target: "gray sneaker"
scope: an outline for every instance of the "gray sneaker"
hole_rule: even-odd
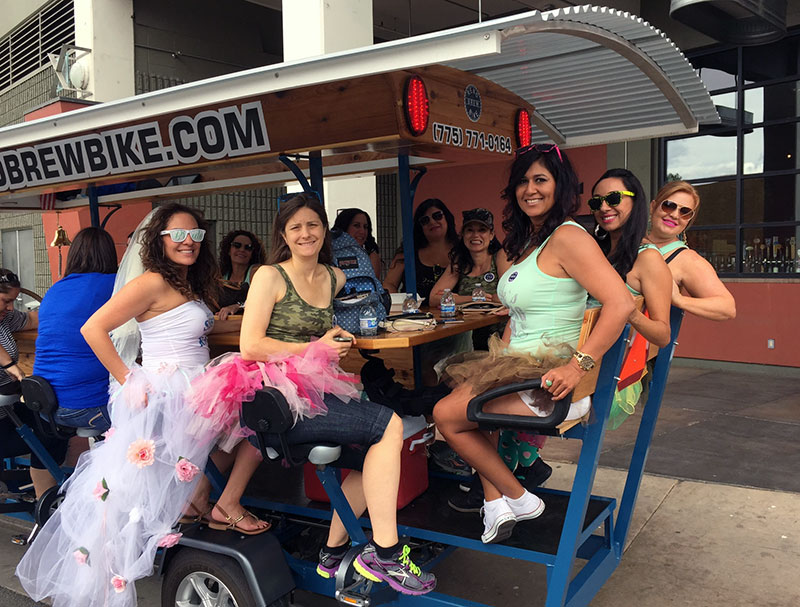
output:
[[[392,555],[391,559],[385,560],[380,558],[374,545],[370,541],[355,560],[354,564],[357,571],[367,579],[377,582],[385,581],[395,590],[403,594],[416,595],[426,594],[434,589],[436,585],[436,579],[433,574],[422,570],[412,562],[409,556],[410,548],[406,545]]]
[[[316,570],[317,574],[324,578],[328,579],[335,576],[342,561],[347,553],[346,552],[336,555],[326,551],[324,547],[319,551],[319,562]]]

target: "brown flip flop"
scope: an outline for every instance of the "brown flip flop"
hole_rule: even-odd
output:
[[[211,516],[207,523],[209,528],[217,530],[228,531],[235,531],[247,535],[258,535],[267,531],[271,528],[271,523],[264,521],[267,525],[263,528],[251,530],[241,528],[238,524],[248,515],[257,521],[259,521],[258,517],[246,510],[239,516],[234,518],[229,515],[217,504],[216,507],[224,516],[227,523],[216,522]]]

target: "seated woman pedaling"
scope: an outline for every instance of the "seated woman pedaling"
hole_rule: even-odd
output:
[[[339,327],[333,327],[333,298],[346,282],[343,271],[331,266],[331,242],[325,210],[316,198],[306,194],[299,194],[282,203],[274,223],[269,265],[261,267],[254,275],[247,299],[240,335],[241,357],[234,355],[213,368],[202,381],[210,387],[234,365],[260,379],[262,370],[269,377],[270,383],[284,394],[295,416],[296,424],[284,435],[288,444],[328,442],[365,447],[363,471],[350,473],[341,485],[356,517],[369,510],[373,533],[372,539],[356,559],[355,568],[372,581],[385,581],[399,593],[424,594],[436,587],[433,574],[420,570],[408,557],[409,548],[400,544],[396,524],[396,504],[399,484],[403,426],[401,420],[388,408],[360,399],[355,377],[341,370],[337,364],[355,342],[355,338]],[[334,576],[349,547],[349,538],[340,517],[334,512],[326,545],[321,549],[318,573],[325,578]]]
[[[657,247],[643,239],[647,229],[647,215],[649,209],[641,183],[632,172],[626,169],[611,169],[605,172],[594,186],[589,204],[597,224],[594,233],[609,261],[623,279],[632,295],[644,297],[647,315],[635,308],[628,320],[634,329],[649,342],[663,348],[669,343],[670,335],[669,315],[672,277]],[[616,392],[610,415],[610,428],[615,429],[632,413],[642,391],[642,381],[640,380]],[[590,305],[597,302],[590,299]]]
[[[38,311],[24,312],[14,309],[14,303],[19,295],[21,287],[19,279],[10,269],[0,269],[0,395],[18,395],[21,391],[20,381],[26,376],[18,364],[19,355],[14,332],[37,328],[38,322]],[[30,446],[18,435],[15,425],[0,411],[0,458],[14,457],[30,453]],[[33,452],[31,454],[29,471],[37,499],[56,482],[44,464]],[[52,437],[38,436],[46,451],[60,464],[63,460],[67,450],[66,442]],[[13,407],[17,415],[27,426],[35,427],[34,414],[25,406],[18,403]]]
[[[78,232],[69,249],[64,276],[49,289],[42,300],[39,312],[40,319],[33,374],[45,378],[52,386],[58,400],[58,408],[54,415],[56,423],[64,426],[95,428],[104,432],[110,427],[110,417],[107,409],[109,382],[109,373],[80,334],[80,327],[111,297],[117,270],[117,258],[115,245],[109,233],[99,227],[87,227]]]
[[[541,376],[543,388],[556,400],[567,396],[594,364],[616,340],[634,307],[630,294],[592,237],[569,217],[579,209],[577,178],[566,155],[556,145],[531,145],[517,151],[503,196],[506,201],[503,226],[507,235],[504,247],[510,265],[501,276],[498,291],[499,298],[509,309],[510,319],[503,336],[506,349],[496,358],[500,364],[519,356],[524,362],[509,370],[516,372],[530,365],[530,358],[546,357],[553,347],[565,344],[574,349],[578,342],[588,291],[602,303],[603,309],[594,329],[582,347],[566,360],[562,358]],[[496,432],[488,436],[466,417],[467,403],[481,391],[473,381],[483,379],[477,371],[435,406],[434,415],[437,426],[452,447],[479,473],[484,489],[484,543],[499,542],[509,537],[517,521],[536,518],[544,511],[544,502],[523,487],[497,453]],[[522,415],[538,415],[535,396],[542,391],[505,395],[486,404],[485,410],[495,413]],[[582,402],[572,404],[585,412]]]

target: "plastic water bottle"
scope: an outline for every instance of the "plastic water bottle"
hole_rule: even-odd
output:
[[[413,293],[407,293],[405,298],[402,304],[402,312],[405,314],[410,314],[418,312],[418,303],[416,298]]]
[[[476,283],[474,288],[472,292],[472,302],[486,302],[486,294],[483,288],[481,283]]]
[[[440,302],[440,314],[442,318],[454,318],[456,314],[456,309],[454,297],[450,289],[445,289]]]
[[[359,320],[360,334],[363,336],[373,336],[377,335],[378,323],[376,308],[372,304],[367,303],[360,308],[359,315]]]

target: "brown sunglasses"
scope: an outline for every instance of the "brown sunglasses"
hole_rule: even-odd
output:
[[[673,201],[669,200],[662,201],[660,206],[666,213],[670,213],[678,209],[679,214],[681,218],[687,219],[691,219],[695,214],[695,210],[689,207],[681,205]]]

